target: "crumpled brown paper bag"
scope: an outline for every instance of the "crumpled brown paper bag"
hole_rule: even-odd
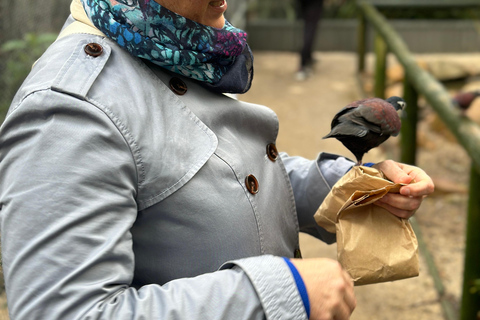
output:
[[[373,203],[389,192],[398,193],[401,186],[386,179],[382,172],[374,168],[359,166],[355,166],[335,184],[315,215],[316,222],[328,231],[337,235],[337,254],[338,260],[355,281],[355,285],[363,285],[391,281],[413,277],[419,275],[418,243],[414,232],[408,220],[399,218]]]

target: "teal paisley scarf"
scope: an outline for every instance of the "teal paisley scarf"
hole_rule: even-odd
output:
[[[148,60],[166,69],[199,81],[204,85],[215,91],[229,93],[245,93],[250,87],[253,76],[253,57],[250,49],[246,41],[248,35],[243,31],[234,27],[227,21],[222,29],[210,27],[185,18],[163,7],[153,0],[81,0],[88,17],[97,28],[107,36],[134,56]]]

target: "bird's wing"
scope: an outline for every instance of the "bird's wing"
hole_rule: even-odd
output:
[[[335,114],[334,118],[332,119],[331,126],[332,129],[340,123],[340,117],[341,117],[345,114],[347,114],[353,111],[355,107],[348,105]]]
[[[353,123],[346,121],[348,122],[341,122],[336,125],[324,138],[328,138],[342,136],[352,136],[361,137],[365,136],[368,132],[368,128],[365,127],[360,125],[352,124]]]
[[[331,123],[331,128],[335,127],[335,126],[341,122],[340,117],[341,117],[346,114],[348,114],[354,111],[358,107],[364,104],[370,103],[373,102],[378,102],[382,101],[381,99],[377,98],[365,98],[367,99],[363,99],[355,101],[349,104],[336,113]]]
[[[365,131],[365,135],[369,131],[375,132],[381,134],[381,127],[379,126],[375,117],[372,117],[370,107],[363,105],[361,105],[356,108],[352,108],[350,112],[343,114],[339,119],[338,123],[343,124],[347,127],[361,131]]]
[[[377,103],[373,105],[361,105],[352,112],[352,121],[366,127],[372,131],[381,134],[386,134],[396,136],[400,132],[401,122],[396,110],[389,104],[381,102],[383,103]]]

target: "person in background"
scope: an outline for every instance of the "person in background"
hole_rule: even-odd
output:
[[[318,29],[319,29],[319,23],[322,16],[324,1],[322,0],[297,0],[300,15],[304,23],[303,30],[302,46],[300,52],[300,65],[296,75],[297,80],[303,81],[313,74],[315,61],[313,57],[313,50]]]
[[[246,42],[246,34],[225,21],[226,0],[73,0],[72,13],[58,39],[37,62],[15,97],[0,131],[0,205],[3,264],[10,317],[15,320],[128,319],[250,320],[255,319],[348,319],[356,306],[352,280],[337,261],[322,258],[300,259],[298,232],[306,232],[328,243],[335,242],[335,236],[316,225],[313,216],[330,189],[352,166],[353,162],[340,156],[321,152],[317,159],[310,160],[278,152],[275,144],[279,126],[277,116],[269,108],[232,99],[224,93],[244,94],[250,87],[253,75],[252,54]],[[422,169],[388,160],[376,164],[391,180],[408,184],[400,189],[400,193],[387,195],[380,204],[399,217],[408,218],[418,209],[424,197],[433,191],[433,182]]]

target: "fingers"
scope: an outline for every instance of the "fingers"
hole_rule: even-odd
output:
[[[404,164],[398,164],[402,169],[407,174],[412,178],[412,183],[405,187],[401,188],[400,193],[404,195],[417,197],[424,196],[431,194],[434,190],[434,185],[432,179],[421,169],[417,167]]]
[[[426,196],[430,194],[434,191],[434,186],[433,182],[430,177],[426,176],[429,177],[424,179],[418,182],[410,184],[401,188],[399,193],[405,196],[412,196],[417,197]]]
[[[401,218],[407,219],[414,215],[419,208],[423,200],[423,196],[419,197],[410,197],[404,196],[397,194],[386,194],[383,198],[378,200],[375,204],[385,209],[391,213]]]
[[[348,308],[349,313],[348,314],[350,315],[356,307],[356,299],[354,293],[354,281],[346,271],[343,271],[344,275],[344,277],[348,286],[345,295],[344,299]]]
[[[356,307],[356,299],[354,293],[354,284],[352,279],[346,271],[342,270],[344,280],[343,284],[344,286],[343,290],[339,290],[338,293],[339,294],[338,301],[341,301],[333,311],[332,314],[332,318],[336,320],[348,320]]]
[[[388,179],[396,183],[408,184],[399,190],[400,194],[405,196],[420,197],[431,194],[434,190],[434,185],[432,179],[421,169],[417,167],[400,163],[390,160],[385,160],[373,166],[382,171]]]
[[[373,167],[378,169],[384,173],[387,178],[396,183],[408,184],[412,182],[413,178],[403,169],[402,164],[396,162],[391,160],[386,160],[381,162],[374,165]]]
[[[424,197],[430,194],[434,191],[434,185],[432,179],[421,169],[417,167],[400,163],[391,160],[387,160],[376,164],[373,166],[383,172],[387,178],[396,183],[406,184],[406,186],[401,187],[398,194],[388,194],[374,204],[384,208],[393,214],[401,218],[407,219],[414,215],[416,211],[420,206]]]
[[[374,204],[385,209],[394,215],[400,218],[407,219],[408,219],[415,214],[416,210],[406,210],[397,208],[392,206],[387,203],[383,203],[379,201],[378,201],[374,203]]]
[[[353,309],[349,309],[349,307],[345,304],[343,305],[342,305],[337,309],[337,313],[332,315],[332,318],[335,320],[346,320],[350,319],[351,314],[353,311]]]

